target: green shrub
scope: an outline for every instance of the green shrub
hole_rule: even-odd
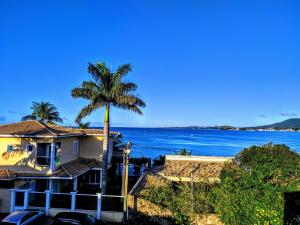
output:
[[[191,224],[191,215],[195,214],[205,214],[213,212],[213,208],[208,200],[208,194],[214,185],[210,183],[206,182],[199,182],[195,183],[187,182],[168,182],[164,185],[161,185],[157,187],[151,186],[146,189],[142,196],[144,198],[150,201],[163,208],[169,209],[173,214],[172,218],[175,224],[185,225],[186,224]]]
[[[260,147],[253,146],[244,150],[239,154],[235,158],[232,162],[227,164],[221,172],[221,182],[218,186],[213,188],[209,195],[210,202],[213,204],[221,219],[226,225],[279,225],[283,224],[284,210],[284,192],[296,191],[300,189],[299,175],[300,167],[300,156],[285,145],[278,145],[268,144]]]
[[[149,167],[151,164],[151,160],[150,158],[142,157],[136,158],[138,157],[132,157],[134,158],[130,158],[129,161],[132,165],[133,163],[135,173],[138,174],[140,173],[141,167],[142,166]]]
[[[184,148],[178,151],[175,151],[175,154],[178,155],[188,156],[192,155],[192,151],[188,151],[188,150]]]
[[[163,155],[159,155],[159,157],[153,160],[153,166],[152,164],[153,167],[158,166],[164,165],[165,161],[165,156]]]

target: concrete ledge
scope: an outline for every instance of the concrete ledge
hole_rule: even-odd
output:
[[[230,160],[234,158],[232,157],[227,157],[209,156],[194,156],[176,155],[166,155],[165,158],[166,162],[168,160],[176,161],[174,160],[185,161],[200,161],[217,162],[225,162]]]

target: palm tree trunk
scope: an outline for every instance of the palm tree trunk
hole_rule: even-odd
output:
[[[110,124],[109,112],[110,114],[110,106],[106,104],[106,108],[104,122],[104,130],[103,149],[103,161],[102,159],[103,164],[103,168],[102,177],[103,175],[102,184],[102,191],[105,195],[106,191],[107,181],[107,167],[108,161],[109,143]]]

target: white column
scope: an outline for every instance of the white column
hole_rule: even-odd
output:
[[[100,185],[101,191],[102,193],[103,181],[102,183],[103,179],[102,168],[100,171]]]
[[[53,181],[54,180],[50,179],[48,181],[48,190],[54,191],[53,190]]]
[[[74,180],[73,187],[73,191],[76,192],[77,192],[78,182],[78,177],[75,177]]]
[[[54,173],[53,172],[55,168],[55,143],[53,143],[55,142],[51,143],[50,154],[50,173]]]
[[[76,196],[77,192],[73,192],[69,193],[71,194],[71,211],[74,212],[75,212],[76,208]]]
[[[15,205],[16,193],[15,189],[11,189],[10,192],[10,213],[14,212],[15,208]]]
[[[97,196],[97,209],[96,218],[100,220],[101,218],[101,214],[102,200],[102,193],[98,193]]]
[[[51,190],[45,190],[46,198],[45,209],[45,213],[47,217],[49,215],[50,203],[50,198]]]
[[[27,190],[25,191],[24,192],[24,209],[28,209],[29,203],[29,191],[31,190]]]

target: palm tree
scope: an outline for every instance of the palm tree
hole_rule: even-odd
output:
[[[175,154],[178,155],[188,156],[192,155],[192,151],[188,151],[188,150],[184,148],[178,151],[175,151]]]
[[[104,129],[103,152],[103,191],[106,192],[107,172],[107,161],[109,146],[110,120],[110,108],[113,107],[129,110],[141,115],[143,114],[141,107],[145,107],[145,104],[143,100],[134,95],[134,91],[137,89],[137,85],[133,83],[123,81],[124,76],[131,72],[132,68],[130,64],[125,64],[120,66],[113,72],[108,68],[104,62],[96,62],[98,63],[88,65],[88,72],[91,74],[93,81],[83,81],[81,86],[74,88],[71,93],[73,98],[82,98],[88,100],[88,104],[82,108],[76,119],[78,123],[85,117],[89,115],[93,112],[101,108],[105,108]]]
[[[89,122],[83,123],[84,122],[79,122],[77,123],[80,129],[88,129],[90,127],[90,123]]]
[[[31,113],[33,114],[22,117],[22,121],[31,120],[37,120],[43,123],[48,123],[53,124],[56,122],[63,123],[63,120],[64,119],[60,118],[60,114],[57,110],[56,106],[55,106],[49,102],[33,102],[31,109],[34,111]]]

